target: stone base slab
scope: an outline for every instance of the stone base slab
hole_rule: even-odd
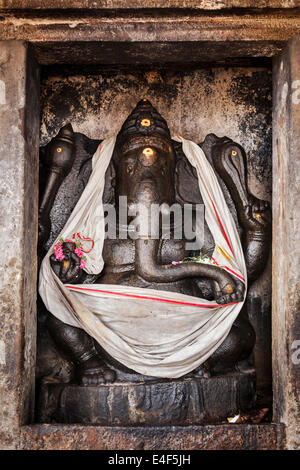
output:
[[[20,449],[27,450],[153,450],[174,450],[178,451],[195,450],[276,450],[285,448],[285,426],[271,423],[258,425],[242,424],[231,424],[182,427],[178,426],[160,427],[108,427],[58,424],[54,425],[46,424],[23,426],[21,430]]]
[[[98,386],[82,386],[46,381],[41,384],[37,407],[37,423],[51,423],[90,424],[108,426],[139,426],[194,425],[221,422],[241,411],[245,411],[254,406],[255,396],[255,373],[234,373],[222,376],[207,378],[189,378],[173,380],[159,380],[135,383],[131,382],[122,382]]]

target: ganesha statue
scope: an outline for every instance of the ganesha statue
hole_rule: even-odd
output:
[[[234,371],[242,371],[254,348],[255,334],[248,317],[245,300],[249,286],[264,271],[269,251],[270,227],[270,208],[268,202],[257,199],[248,190],[245,152],[241,146],[226,137],[220,138],[210,133],[200,145],[175,135],[171,137],[166,121],[147,99],[140,101],[124,123],[118,134],[102,141],[82,164],[87,175],[82,193],[77,201],[70,202],[69,215],[63,227],[54,235],[41,264],[39,292],[47,310],[47,328],[55,343],[75,366],[77,384],[83,386],[96,387],[115,383],[120,370],[143,380],[148,377],[170,380],[188,377],[208,378]],[[72,127],[68,123],[46,147],[44,161],[47,171],[40,207],[39,239],[41,250],[49,238],[51,229],[50,214],[55,198],[76,160],[76,147]]]

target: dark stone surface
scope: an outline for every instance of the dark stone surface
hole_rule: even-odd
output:
[[[159,65],[163,63],[170,67],[180,64],[191,65],[196,65],[200,63],[217,64],[221,66],[247,64],[253,56],[260,58],[270,58],[280,53],[286,42],[279,40],[270,42],[267,39],[258,43],[254,41],[235,41],[229,50],[227,40],[217,42],[212,45],[209,41],[203,40],[196,42],[186,41],[187,34],[183,33],[182,41],[177,43],[175,38],[169,42],[158,41],[152,42],[147,41],[143,42],[141,36],[138,42],[118,42],[114,43],[102,41],[79,42],[75,38],[70,42],[51,42],[51,36],[55,36],[55,30],[47,41],[35,41],[32,46],[36,59],[41,65],[47,66],[56,64],[63,65],[81,64],[85,66],[96,65],[103,67],[112,65],[116,67],[123,66],[146,66],[150,64]],[[38,29],[35,33],[38,38],[43,33]],[[180,24],[174,24],[173,28],[178,30]],[[111,30],[107,34],[115,34]],[[300,27],[294,33],[300,32]],[[29,31],[26,36],[32,36]],[[95,31],[99,31],[99,26]],[[248,62],[244,59],[248,57]]]
[[[43,381],[40,385],[37,422],[48,423],[71,423],[127,426],[138,425],[153,426],[198,424],[220,422],[242,411],[249,410],[254,405],[255,395],[255,376],[254,372],[246,374],[239,373],[209,378],[191,378],[160,381],[156,379],[142,383],[124,382],[117,382],[113,384],[86,387],[69,384],[55,383],[55,381]]]

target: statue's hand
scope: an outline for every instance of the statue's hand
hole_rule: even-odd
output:
[[[213,283],[216,302],[222,305],[230,303],[240,302],[243,301],[245,293],[245,288],[244,284],[227,273],[226,274],[231,277],[227,280],[225,284],[218,282],[214,281]]]
[[[51,265],[53,270],[58,276],[63,283],[79,283],[81,280],[83,275],[83,271],[80,267],[81,262],[81,258],[77,256],[74,252],[74,250],[76,247],[75,243],[64,242],[61,246],[63,251],[64,259],[58,261],[53,253],[50,258]]]
[[[249,204],[244,207],[240,216],[241,222],[244,228],[252,231],[261,232],[268,231],[270,227],[271,221],[271,211],[269,202],[257,199],[257,198],[251,195],[249,200]]]

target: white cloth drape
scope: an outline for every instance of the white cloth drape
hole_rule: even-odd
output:
[[[208,358],[226,338],[234,321],[242,308],[243,302],[234,303],[223,306],[207,300],[172,292],[115,285],[93,284],[63,285],[51,268],[49,259],[54,245],[60,237],[70,238],[73,233],[79,233],[94,240],[95,244],[93,250],[87,254],[86,271],[91,274],[101,273],[103,266],[102,252],[105,234],[102,198],[105,181],[105,173],[111,159],[116,139],[112,136],[101,143],[94,156],[92,173],[85,189],[65,226],[43,260],[40,271],[39,292],[48,310],[63,322],[83,329],[89,334],[114,358],[126,366],[142,374],[159,377],[175,378],[180,377],[196,368]],[[214,172],[201,149],[196,144],[180,137],[174,139],[182,142],[185,155],[197,171],[199,187],[205,206],[206,221],[214,238],[216,247],[213,256],[216,262],[235,275],[246,283],[246,269],[242,248],[235,224],[228,208]]]

